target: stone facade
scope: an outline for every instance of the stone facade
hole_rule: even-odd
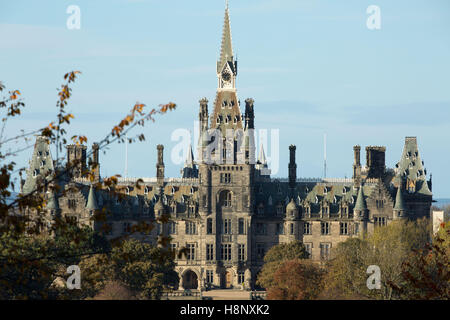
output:
[[[414,219],[429,215],[432,201],[431,180],[427,180],[415,137],[407,137],[401,160],[393,170],[385,167],[385,147],[371,146],[366,147],[366,166],[361,165],[360,158],[361,146],[354,146],[353,178],[347,179],[317,179],[297,178],[296,146],[289,147],[290,160],[288,166],[289,177],[285,179],[271,178],[262,146],[255,162],[254,131],[254,100],[245,99],[245,111],[242,115],[236,89],[237,63],[233,56],[228,8],[226,8],[220,60],[217,64],[218,88],[211,116],[208,112],[208,102],[206,98],[200,100],[200,136],[196,162],[191,149],[179,179],[164,177],[163,146],[159,144],[155,178],[142,178],[144,185],[143,189],[134,188],[137,178],[120,178],[118,191],[124,194],[123,199],[113,196],[106,190],[95,190],[82,174],[84,169],[95,164],[97,178],[101,179],[97,144],[93,146],[93,156],[86,165],[86,146],[68,146],[68,159],[79,159],[70,180],[60,182],[68,192],[63,196],[49,192],[48,210],[50,215],[60,214],[72,217],[82,224],[88,224],[100,231],[105,223],[111,228],[106,235],[111,238],[130,233],[133,226],[142,221],[153,222],[163,213],[169,214],[171,219],[168,225],[159,225],[149,233],[131,233],[132,237],[155,244],[159,234],[166,233],[172,237],[172,248],[187,248],[188,255],[177,260],[177,271],[180,277],[179,288],[216,287],[253,288],[257,274],[262,267],[264,254],[274,245],[299,240],[305,244],[311,259],[319,261],[328,259],[339,242],[399,219]],[[23,192],[31,192],[43,173],[53,169],[48,143],[39,137],[33,154]],[[94,222],[90,218],[95,210],[106,209],[108,222]],[[233,136],[226,135],[231,129]]]

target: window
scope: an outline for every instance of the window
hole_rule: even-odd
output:
[[[223,234],[229,234],[233,233],[231,231],[231,219],[224,219],[223,222]]]
[[[310,235],[311,233],[311,223],[309,222],[305,222],[304,224],[304,228],[303,233],[307,235]]]
[[[195,260],[195,244],[193,243],[191,243],[186,245],[187,251],[187,260]]]
[[[267,225],[264,223],[257,223],[256,226],[256,234],[261,235],[266,235],[267,233]]]
[[[321,225],[321,234],[324,235],[328,235],[330,232],[330,227],[328,222],[322,222]]]
[[[321,243],[320,246],[320,256],[322,260],[328,260],[330,256],[330,250],[331,244],[329,243]]]
[[[326,215],[330,214],[329,213],[329,207],[323,207],[323,213]]]
[[[188,234],[192,234],[190,235],[196,234],[196,226],[195,222],[186,221],[186,229],[185,233]]]
[[[293,235],[294,233],[294,224],[292,223],[290,223],[290,234]]]
[[[206,260],[210,261],[213,260],[214,260],[214,245],[212,244],[207,244],[206,247]]]
[[[386,218],[384,217],[374,217],[374,223],[376,227],[381,226],[385,226],[386,224]]]
[[[231,173],[221,173],[220,176],[220,182],[223,183],[227,183],[227,184],[231,183]]]
[[[308,259],[311,259],[312,257],[312,243],[304,243],[305,248],[307,253],[308,253]]]
[[[348,223],[346,222],[341,222],[340,225],[340,234],[343,235],[348,235]]]
[[[245,280],[245,272],[243,271],[239,271],[238,274],[238,282],[239,284],[243,284]]]
[[[376,200],[376,206],[379,210],[380,209],[384,208],[384,202],[386,201],[382,200]]]
[[[211,284],[211,282],[212,284],[214,280],[213,277],[213,270],[207,270],[206,273],[206,282]]]
[[[231,244],[222,244],[221,247],[221,260],[227,261],[231,260]]]
[[[223,191],[220,195],[222,206],[224,206],[226,208],[231,208],[231,192],[229,191]]]
[[[257,258],[259,259],[263,259],[265,254],[265,244],[263,243],[258,243],[256,244],[256,248]]]
[[[310,207],[306,207],[306,212],[307,216],[310,216],[311,212],[311,208]]]
[[[239,218],[238,223],[238,233],[241,234],[245,234],[244,218],[243,220],[243,218]]]
[[[169,222],[168,226],[169,228],[168,227],[169,234],[177,234],[177,226],[176,222],[171,221],[172,222]]]
[[[76,200],[74,199],[69,199],[68,202],[68,207],[71,209],[75,209],[76,207]]]
[[[354,228],[354,233],[357,234],[359,233],[359,223],[355,223]]]
[[[239,244],[238,247],[238,261],[244,261],[245,259],[245,244]]]
[[[279,235],[284,234],[284,224],[282,223],[277,223],[276,226],[276,234]]]
[[[177,250],[177,243],[170,243],[170,250],[174,252]]]
[[[212,218],[208,218],[207,221],[207,234],[212,234],[213,232],[213,227]]]
[[[344,216],[348,216],[348,207],[343,207],[342,210],[342,212]]]

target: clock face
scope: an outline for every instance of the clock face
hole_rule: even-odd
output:
[[[231,78],[231,74],[226,70],[224,72],[223,70],[222,76],[223,80],[228,82],[228,80],[229,82]]]

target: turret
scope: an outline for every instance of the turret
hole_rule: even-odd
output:
[[[369,178],[382,178],[384,175],[386,169],[385,164],[385,154],[386,148],[379,146],[367,146],[366,149],[366,163],[368,171],[367,176]]]
[[[80,178],[84,176],[86,171],[86,151],[87,147],[83,145],[69,145],[65,148],[67,148],[67,162],[68,170],[71,174],[73,178]]]
[[[407,218],[406,217],[406,208],[403,200],[402,189],[401,183],[399,187],[398,187],[396,196],[395,203],[393,210],[393,219]]]
[[[92,146],[92,156],[89,160],[89,168],[91,172],[94,176],[94,181],[98,181],[100,177],[100,172],[99,153],[99,145],[96,143],[95,142]]]
[[[200,105],[199,117],[200,127],[200,140],[202,136],[202,133],[206,131],[208,128],[208,100],[205,98],[203,98],[199,101]]]
[[[353,147],[354,153],[353,175],[353,178],[355,187],[360,187],[361,183],[361,172],[360,153],[361,147],[358,145],[357,145]]]
[[[367,221],[366,217],[367,211],[367,207],[366,202],[364,197],[363,186],[361,185],[358,192],[357,198],[354,209],[353,210],[353,217],[355,225],[355,234],[359,234],[363,233],[364,234],[367,230]]]
[[[100,209],[98,205],[97,200],[94,189],[93,185],[91,185],[90,188],[86,205],[86,209],[89,211],[90,215],[93,215],[95,211]]]

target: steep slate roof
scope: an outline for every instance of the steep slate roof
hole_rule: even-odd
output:
[[[421,159],[418,148],[417,139],[416,137],[406,137],[403,151],[402,156],[399,162],[396,166],[396,175],[394,179],[394,182],[397,187],[401,183],[403,179],[407,179],[416,182],[416,192],[420,194],[428,195],[432,195],[431,191],[429,190],[426,178],[426,170],[424,169],[423,162]]]
[[[26,171],[27,177],[23,187],[22,193],[26,194],[32,192],[36,187],[36,180],[45,176],[47,176],[46,179],[49,180],[50,178],[48,175],[49,173],[54,172],[54,168],[48,140],[44,137],[40,136],[37,136],[32,157],[29,162],[29,166]]]

